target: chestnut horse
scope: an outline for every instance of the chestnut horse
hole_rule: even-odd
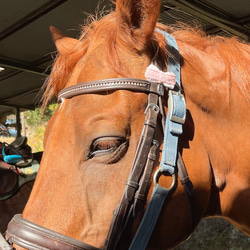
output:
[[[250,236],[250,135],[249,131],[250,123],[250,87],[249,83],[250,47],[234,38],[206,37],[203,32],[184,27],[172,28],[157,23],[160,9],[160,0],[116,0],[116,10],[98,21],[94,21],[85,28],[79,40],[66,37],[55,28],[51,28],[52,36],[59,53],[48,82],[44,100],[45,104],[52,96],[69,87],[66,92],[70,92],[74,85],[81,83],[81,90],[88,82],[114,78],[145,79],[145,71],[152,61],[164,71],[168,70],[167,60],[173,55],[161,30],[169,33],[176,39],[180,54],[182,88],[186,102],[186,120],[183,126],[183,133],[179,138],[178,149],[181,155],[194,189],[193,206],[189,204],[186,194],[179,177],[173,194],[164,203],[146,249],[167,249],[172,248],[184,241],[201,219],[207,216],[220,216],[227,219],[244,233]],[[84,93],[63,99],[48,124],[44,140],[44,154],[33,190],[22,216],[26,226],[36,229],[42,227],[40,235],[55,232],[67,236],[67,243],[74,239],[86,243],[86,246],[65,249],[95,249],[104,247],[115,208],[119,203],[134,160],[144,122],[144,112],[148,102],[148,95],[143,92],[124,89],[104,89],[104,91]],[[134,236],[154,189],[154,185],[151,177],[149,184],[146,204],[133,221],[129,221],[130,230],[126,231],[125,240],[119,249],[128,249],[130,241]],[[159,143],[159,148],[153,168],[153,174],[159,166],[163,144],[163,134],[159,118],[156,138]],[[160,185],[168,190],[173,180],[170,176],[160,176]],[[164,110],[168,112],[166,101],[168,97],[168,87],[163,98]],[[18,250],[29,245],[13,240]],[[46,249],[47,239],[35,243]],[[63,249],[54,245],[51,249]],[[191,216],[194,224],[190,226]],[[133,186],[133,182],[126,185]],[[190,209],[196,213],[190,213]]]

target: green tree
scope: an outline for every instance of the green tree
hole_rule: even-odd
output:
[[[42,112],[41,108],[38,108],[34,110],[30,111],[25,111],[24,114],[25,122],[27,126],[26,125],[26,130],[28,139],[28,143],[31,147],[33,152],[43,151],[43,142],[44,134],[48,122],[51,117],[56,109],[58,105],[59,104],[52,104],[47,107],[44,111],[43,115],[42,117]]]
[[[50,104],[44,111],[43,116],[41,116],[42,112],[41,108],[36,108],[35,110],[31,110],[24,112],[25,121],[27,124],[27,125],[32,127],[34,126],[38,126],[48,122],[51,117],[53,114],[58,105],[59,104]]]

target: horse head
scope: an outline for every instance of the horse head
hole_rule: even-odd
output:
[[[178,177],[172,197],[165,201],[148,245],[148,249],[165,249],[173,247],[186,239],[202,217],[213,215],[228,217],[244,231],[250,234],[250,219],[245,217],[250,209],[249,205],[241,206],[244,200],[249,200],[249,155],[247,151],[250,147],[248,130],[250,123],[249,108],[246,96],[249,92],[249,87],[244,80],[248,79],[249,64],[245,64],[242,60],[249,60],[249,47],[233,40],[208,38],[194,30],[175,30],[157,23],[160,10],[160,0],[139,1],[127,0],[117,0],[116,11],[86,26],[79,40],[66,37],[52,26],[51,33],[59,54],[47,83],[45,95],[45,104],[54,94],[58,96],[65,88],[71,91],[78,84],[85,85],[105,79],[129,78],[145,79],[145,72],[150,63],[154,62],[164,71],[168,70],[167,59],[171,57],[165,37],[160,31],[164,30],[174,36],[179,46],[182,84],[181,91],[185,94],[187,110],[186,120],[183,126],[183,133],[180,137],[178,149],[185,165],[195,193],[192,210],[194,214],[190,213],[190,203]],[[144,112],[148,104],[148,93],[123,89],[105,89],[101,91],[83,94],[60,99],[60,105],[49,122],[44,139],[44,154],[33,190],[22,216],[31,222],[98,248],[104,248],[113,214],[122,197],[133,163],[144,124],[145,116]],[[153,179],[149,178],[146,202],[136,217],[129,225],[125,239],[129,243],[136,231],[152,194],[154,186]],[[159,143],[152,172],[158,168],[162,154],[163,144],[163,131],[159,118],[155,138]],[[173,180],[170,176],[161,176],[159,182],[162,187],[169,188]],[[168,113],[168,88],[165,88],[165,93],[162,97],[164,111]],[[238,59],[235,55],[241,56],[241,64],[237,63]]]

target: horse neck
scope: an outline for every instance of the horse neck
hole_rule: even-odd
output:
[[[242,188],[250,187],[247,179],[246,170],[248,167],[250,159],[247,149],[250,148],[250,136],[248,132],[250,124],[250,115],[249,104],[246,99],[242,94],[232,74],[226,66],[224,61],[219,57],[217,52],[210,49],[203,51],[185,44],[179,43],[181,53],[183,57],[182,78],[182,82],[186,98],[188,112],[190,112],[189,118],[192,122],[193,130],[193,137],[189,141],[191,154],[195,158],[196,150],[203,151],[203,157],[208,158],[205,162],[206,168],[210,168],[210,181],[212,185],[207,211],[208,214],[220,213],[226,216],[230,213],[228,209],[233,201],[226,198],[230,193],[234,194]],[[204,165],[204,160],[198,162]],[[231,191],[233,186],[235,191]]]

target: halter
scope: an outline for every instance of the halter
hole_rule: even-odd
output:
[[[115,208],[108,235],[105,244],[104,250],[128,249],[128,233],[131,225],[138,212],[143,210],[146,201],[150,179],[152,172],[157,150],[158,143],[155,137],[157,126],[157,120],[159,115],[162,120],[162,127],[164,131],[164,143],[160,168],[154,173],[154,181],[155,187],[151,198],[141,223],[129,249],[132,250],[141,250],[146,248],[147,244],[157,220],[165,199],[173,193],[177,186],[177,174],[178,174],[187,194],[190,206],[191,216],[190,230],[194,228],[193,203],[193,189],[178,149],[178,137],[182,132],[182,125],[185,120],[185,101],[183,96],[180,92],[180,76],[179,55],[177,45],[174,39],[169,34],[163,33],[168,43],[168,48],[176,60],[170,58],[168,65],[170,69],[176,76],[177,87],[176,91],[169,91],[168,106],[168,114],[166,120],[161,98],[164,96],[164,89],[163,85],[143,80],[131,78],[119,78],[95,81],[79,84],[66,88],[59,92],[58,98],[59,102],[72,98],[79,95],[119,90],[127,90],[137,92],[142,92],[148,94],[148,103],[145,113],[145,118],[143,127],[138,145],[128,179],[119,205]],[[37,225],[24,219],[20,215],[16,215],[9,224],[6,237],[9,242],[31,250],[36,249],[74,249],[97,250],[97,248]],[[167,189],[163,188],[158,184],[158,180],[162,174],[167,174],[173,177],[172,185]],[[53,248],[57,244],[58,248]]]

